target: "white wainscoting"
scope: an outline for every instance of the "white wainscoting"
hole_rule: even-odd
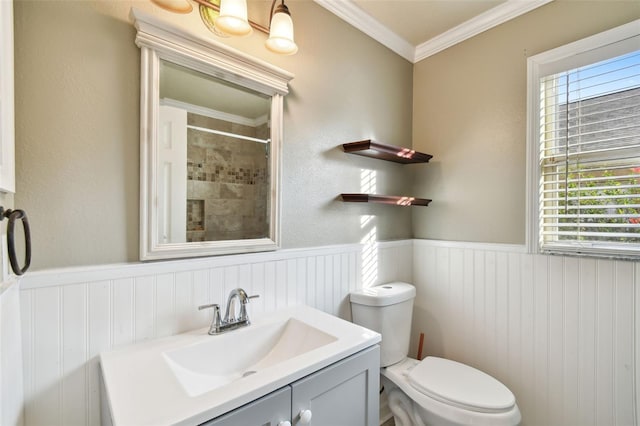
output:
[[[516,395],[526,425],[638,425],[638,385],[640,378],[640,262],[526,254],[522,246],[478,244],[414,240],[414,277],[417,293],[414,315],[412,354],[416,349],[416,341],[420,331],[425,333],[424,354],[441,356],[469,364],[485,371],[505,383]]]
[[[19,283],[14,277],[0,284],[0,425],[6,425],[19,426],[23,424],[23,382],[20,322]]]
[[[174,334],[208,325],[210,312],[197,310],[198,305],[214,302],[223,302],[231,288],[242,287],[250,294],[259,294],[260,298],[251,301],[250,314],[256,316],[290,305],[304,303],[344,318],[350,318],[347,293],[362,286],[397,280],[411,281],[413,244],[408,240],[395,242],[336,246],[190,260],[44,271],[26,274],[22,280],[21,302],[22,314],[25,398],[24,417],[26,426],[47,425],[98,425],[100,421],[99,377],[98,354],[115,346]]]
[[[164,336],[207,325],[208,313],[196,311],[196,305],[223,300],[230,289],[239,286],[262,296],[250,302],[254,316],[291,304],[304,303],[343,317],[350,315],[345,294],[358,286],[398,280],[413,282],[417,285],[412,351],[415,356],[418,332],[425,332],[424,354],[443,356],[473,365],[490,373],[508,385],[517,396],[525,425],[638,425],[640,361],[640,263],[552,256],[527,255],[522,246],[443,242],[418,240],[362,245],[351,245],[181,261],[52,270],[26,274],[21,284],[26,425],[99,425],[98,353],[118,345]]]

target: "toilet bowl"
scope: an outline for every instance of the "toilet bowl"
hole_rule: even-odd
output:
[[[357,291],[350,294],[353,322],[378,332],[382,335],[381,348],[381,368],[382,382],[388,395],[390,408],[397,426],[426,426],[481,425],[512,426],[520,423],[521,415],[514,396],[506,386],[486,373],[461,363],[437,357],[427,357],[421,361],[407,357],[415,288],[411,284],[395,282]]]

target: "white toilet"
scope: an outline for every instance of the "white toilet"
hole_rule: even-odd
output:
[[[406,283],[395,282],[357,291],[350,294],[353,322],[382,334],[381,351],[381,374],[396,426],[455,425],[481,425],[511,426],[520,424],[521,415],[511,391],[496,379],[485,373],[464,364],[436,357],[427,357],[421,361],[408,358],[409,340],[411,327],[413,304],[416,292],[414,286]]]

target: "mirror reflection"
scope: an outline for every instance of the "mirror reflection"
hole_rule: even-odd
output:
[[[157,201],[158,215],[157,240],[160,244],[269,238],[270,230],[270,134],[271,97],[165,60],[160,60],[160,70],[157,163]]]

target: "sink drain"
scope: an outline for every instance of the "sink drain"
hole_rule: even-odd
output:
[[[243,378],[256,373],[256,371],[246,371],[242,376]]]

